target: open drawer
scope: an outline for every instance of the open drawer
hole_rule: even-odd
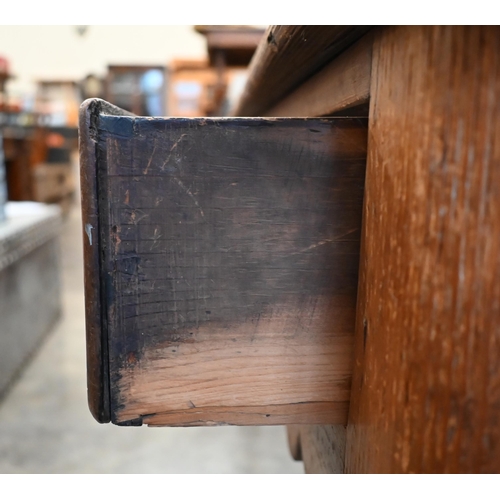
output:
[[[135,118],[105,102],[94,98],[81,105],[80,140],[84,241],[89,405],[97,421],[124,425],[202,425],[331,424],[346,423],[350,388],[366,151],[366,120],[355,118],[302,119],[220,118]]]

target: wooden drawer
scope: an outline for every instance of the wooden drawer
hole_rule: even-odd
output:
[[[204,425],[227,424],[346,423],[349,398],[366,152],[366,120],[353,118],[317,119],[200,119],[132,117],[99,99],[84,102],[80,117],[80,141],[84,237],[89,405],[96,420],[124,425]]]

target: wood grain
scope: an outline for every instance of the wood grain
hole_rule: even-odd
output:
[[[318,72],[307,79],[294,91],[289,94],[276,94],[277,104],[270,109],[261,108],[261,113],[265,116],[304,116],[324,116],[336,113],[340,114],[347,110],[350,114],[354,106],[362,110],[362,116],[367,116],[367,104],[369,99],[373,37],[371,31],[339,55]],[[307,431],[306,447],[308,447],[306,468],[309,473],[323,473],[327,471],[339,474],[343,469],[346,435],[346,427],[342,425],[327,425],[322,429],[318,425],[313,432]],[[287,426],[290,451],[295,460],[302,460],[300,434],[301,424]],[[310,56],[313,61],[316,57],[313,48]],[[268,75],[269,81],[274,82],[274,76]],[[332,440],[327,447],[325,444],[329,437]],[[277,66],[270,66],[271,71]],[[339,422],[331,419],[330,423]],[[257,72],[255,64],[253,71]],[[257,99],[256,94],[251,99]],[[261,51],[265,45],[263,41]],[[307,66],[308,61],[302,63]],[[293,63],[295,70],[297,65]]]
[[[305,472],[309,474],[343,474],[346,438],[345,426],[339,425],[300,425],[300,440],[302,459],[304,463]]]
[[[234,115],[239,116],[256,116],[267,114],[268,110],[308,78],[370,30],[370,26],[310,26],[304,25],[288,26],[270,26],[258,47],[249,67],[249,76],[246,86]]]
[[[254,58],[251,70],[252,79],[236,113],[245,114],[260,114],[264,116],[292,116],[296,117],[321,116],[342,112],[355,106],[359,109],[363,109],[362,116],[368,116],[364,110],[369,98],[371,67],[372,34],[368,33],[338,55],[322,69],[316,73],[318,60],[325,61],[336,54],[332,53],[325,57],[319,43],[312,46],[280,44],[279,50],[289,53],[284,55],[278,53],[278,45],[268,45],[275,35],[270,33],[286,33],[285,27],[271,27],[261,43],[259,51]],[[309,456],[317,456],[317,450],[324,448],[316,443],[316,437],[327,435],[338,442],[331,442],[331,450],[345,449],[345,425],[326,426],[322,433],[317,429],[314,435],[309,434],[308,446],[312,446]],[[298,448],[300,439],[293,427],[288,426],[288,432],[294,435],[295,446],[290,445],[292,455],[298,460]],[[312,473],[325,471],[322,460],[309,460],[308,471]],[[330,465],[329,469],[338,473],[342,468],[338,467],[339,460],[343,461],[336,452],[332,459],[335,465]],[[274,93],[276,78],[274,73],[285,80]],[[262,98],[256,90],[260,86],[266,85],[265,92],[261,91],[267,101],[261,102]],[[337,27],[329,27],[324,30],[325,36],[331,36]],[[296,87],[301,79],[305,80],[293,92],[289,93],[290,88]],[[301,53],[304,49],[309,51],[305,58],[301,60]],[[267,99],[266,92],[272,92],[273,100]],[[312,43],[317,37],[309,37]],[[288,76],[292,68],[295,73]],[[286,78],[291,78],[292,82],[287,82]],[[359,37],[365,32],[359,31]],[[311,61],[315,69],[311,70]],[[273,101],[275,105],[269,108]],[[300,67],[297,59],[301,61]],[[295,80],[297,74],[300,78]],[[308,27],[314,29],[319,27]]]
[[[262,424],[346,422],[349,392],[366,146],[366,121],[357,119],[314,120],[194,119],[154,119],[117,117],[101,114],[97,123],[100,278],[103,337],[107,344],[110,379],[111,418],[114,423],[164,425]]]
[[[369,99],[371,68],[371,58],[373,39],[371,31],[342,53],[316,74],[307,80],[294,91],[263,114],[267,116],[283,117],[287,116],[300,117],[323,116],[344,112],[349,108],[367,104]]]
[[[88,400],[90,411],[96,420],[103,423],[110,421],[109,398],[109,378],[106,330],[102,327],[101,288],[100,284],[101,274],[100,262],[101,250],[99,235],[99,214],[97,170],[97,135],[96,124],[100,113],[124,115],[129,113],[99,99],[89,99],[82,103],[79,114],[79,142],[81,185],[83,239],[84,245],[84,276],[85,298],[87,365],[87,380]]]
[[[213,407],[192,408],[148,415],[144,415],[142,419],[143,423],[152,426],[162,426],[239,425],[282,425],[289,423],[293,425],[330,421],[337,422],[342,421],[347,422],[346,418],[348,407],[348,400],[338,402],[309,402],[294,404],[255,406]]]
[[[500,473],[500,51],[500,30],[496,27],[427,27],[385,28],[374,45],[367,175],[355,350],[356,354],[349,419],[345,471],[355,473]]]

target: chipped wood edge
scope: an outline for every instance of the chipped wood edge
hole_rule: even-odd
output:
[[[85,314],[86,320],[87,374],[88,405],[93,416],[99,423],[106,423],[110,421],[109,385],[107,350],[101,320],[101,305],[99,243],[99,227],[97,169],[97,137],[96,124],[101,108],[101,102],[96,99],[88,99],[81,105],[79,113],[79,142],[80,164],[84,261]]]
[[[88,99],[82,103],[79,112],[79,144],[80,166],[84,260],[85,315],[86,319],[87,371],[88,402],[91,413],[98,422],[105,423],[110,422],[110,403],[107,335],[103,323],[101,301],[102,294],[101,285],[98,195],[98,185],[97,122],[100,114],[125,115],[131,114],[100,99]]]

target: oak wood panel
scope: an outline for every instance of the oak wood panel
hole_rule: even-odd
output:
[[[88,136],[97,141],[97,251],[100,256],[100,286],[102,342],[107,346],[112,422],[124,425],[211,425],[215,423],[262,424],[346,422],[349,391],[366,145],[366,121],[357,119],[314,120],[196,119],[156,119],[117,117],[98,113],[90,122]]]
[[[325,65],[368,31],[371,26],[309,26],[305,25],[289,26],[270,26],[258,47],[249,67],[249,77],[244,91],[234,114],[238,116],[256,116],[267,114],[268,110],[295,88]]]
[[[212,425],[270,425],[283,425],[289,423],[293,425],[330,421],[335,422],[347,422],[348,400],[338,402],[309,402],[293,404],[254,406],[218,407],[211,407],[193,408],[149,415],[145,415],[142,419],[143,423],[152,426],[189,426]]]
[[[344,111],[355,106],[367,104],[369,100],[371,65],[371,56],[373,40],[371,31],[342,53],[316,74],[307,80],[294,91],[265,113],[265,116],[275,116],[279,117],[290,116],[299,117],[324,116]]]
[[[374,44],[368,158],[356,331],[355,360],[347,438],[346,471],[354,473],[443,473],[500,473],[500,51],[500,30],[496,27],[429,27],[386,27]]]

